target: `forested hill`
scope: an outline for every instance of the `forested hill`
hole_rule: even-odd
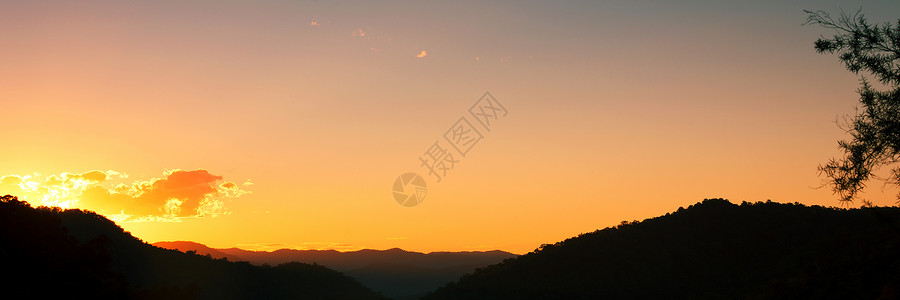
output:
[[[298,263],[287,263],[276,267],[258,266],[159,248],[142,242],[111,221],[93,212],[42,207],[34,208],[12,196],[3,196],[0,200],[0,262],[5,279],[0,280],[0,299],[45,299],[62,297],[84,299],[374,299],[383,298],[352,279],[322,266]]]
[[[897,299],[900,268],[900,208],[839,209],[768,202],[736,205],[722,199],[707,199],[702,202],[663,216],[588,233],[551,245],[545,245],[534,252],[481,269],[433,292],[424,299]]]

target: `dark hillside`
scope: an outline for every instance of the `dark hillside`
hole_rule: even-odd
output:
[[[437,290],[424,299],[879,299],[895,299],[900,265],[900,208],[868,208],[847,210],[768,202],[736,205],[721,199],[709,199],[685,209],[659,217],[584,234],[552,245],[545,245],[534,252],[487,267]]]
[[[111,221],[93,212],[41,207],[35,209],[11,196],[4,196],[0,201],[0,262],[7,279],[0,281],[0,287],[4,292],[4,299],[23,299],[57,297],[72,297],[158,299],[376,299],[382,298],[352,279],[323,266],[297,263],[282,264],[276,267],[254,266],[245,262],[231,262],[221,259],[159,248],[145,243],[127,233]]]

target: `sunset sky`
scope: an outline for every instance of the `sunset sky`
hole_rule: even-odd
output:
[[[33,204],[97,210],[147,242],[189,240],[221,248],[238,247],[252,250],[398,248],[415,251],[503,250],[523,254],[541,245],[630,220],[654,217],[714,196],[740,201],[772,201],[834,206],[840,205],[817,172],[818,165],[839,154],[836,141],[848,137],[834,122],[856,107],[859,76],[846,71],[835,56],[814,53],[813,41],[832,32],[804,23],[804,10],[861,11],[873,22],[898,21],[900,1],[320,1],[0,1],[0,110],[3,114],[0,193],[17,195]],[[421,165],[420,158],[464,116],[483,135],[439,182]],[[411,171],[427,180],[427,195],[421,204],[408,208],[395,202],[391,191],[395,178]],[[485,130],[468,111],[488,91],[506,110]],[[898,189],[873,181],[864,197],[878,205],[894,205]]]

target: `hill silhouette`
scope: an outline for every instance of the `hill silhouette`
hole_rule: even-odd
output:
[[[384,299],[354,280],[324,266],[299,263],[286,263],[275,267],[259,266],[159,248],[142,242],[106,218],[90,211],[41,207],[33,208],[27,203],[8,195],[0,198],[0,263],[6,276],[0,282],[0,299],[43,299],[52,297],[118,299],[126,298],[141,299]]]
[[[625,222],[621,225],[577,236],[552,245],[544,245],[533,252],[479,270],[437,290],[422,299],[897,299],[900,268],[900,208],[839,209],[768,202],[736,205],[722,199],[707,199],[686,209],[640,222]]]
[[[151,245],[162,248],[176,250],[183,252],[193,251],[200,255],[208,255],[215,259],[224,259],[235,262],[240,261],[248,261],[240,257],[224,253],[218,250],[199,243],[187,241],[165,241],[153,243]],[[284,263],[291,262],[289,261],[285,261]]]
[[[154,246],[186,252],[194,251],[202,255],[208,254],[215,258],[227,258],[231,261],[247,261],[256,265],[274,265],[290,262],[298,262],[321,265],[341,272],[356,279],[364,285],[393,299],[416,299],[435,289],[479,268],[500,262],[518,255],[502,251],[440,252],[423,253],[408,251],[397,248],[382,250],[365,249],[356,251],[343,252],[332,250],[304,250],[284,249],[273,251],[249,251],[236,248],[214,249],[199,243],[183,241],[153,243]]]

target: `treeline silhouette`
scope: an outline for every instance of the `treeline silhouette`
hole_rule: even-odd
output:
[[[900,290],[900,208],[840,209],[768,202],[734,204],[722,199],[707,199],[686,209],[640,222],[624,222],[618,226],[580,235],[552,245],[544,245],[533,252],[481,269],[435,291],[422,299],[896,299]]]
[[[339,272],[321,266],[299,263],[288,263],[275,266],[255,266],[245,262],[231,262],[221,259],[159,248],[145,243],[104,217],[93,212],[74,209],[65,210],[45,207],[34,208],[13,196],[0,196],[0,263],[4,276],[0,283],[0,299],[44,299],[52,297],[75,297],[85,299],[364,299],[385,299]]]

